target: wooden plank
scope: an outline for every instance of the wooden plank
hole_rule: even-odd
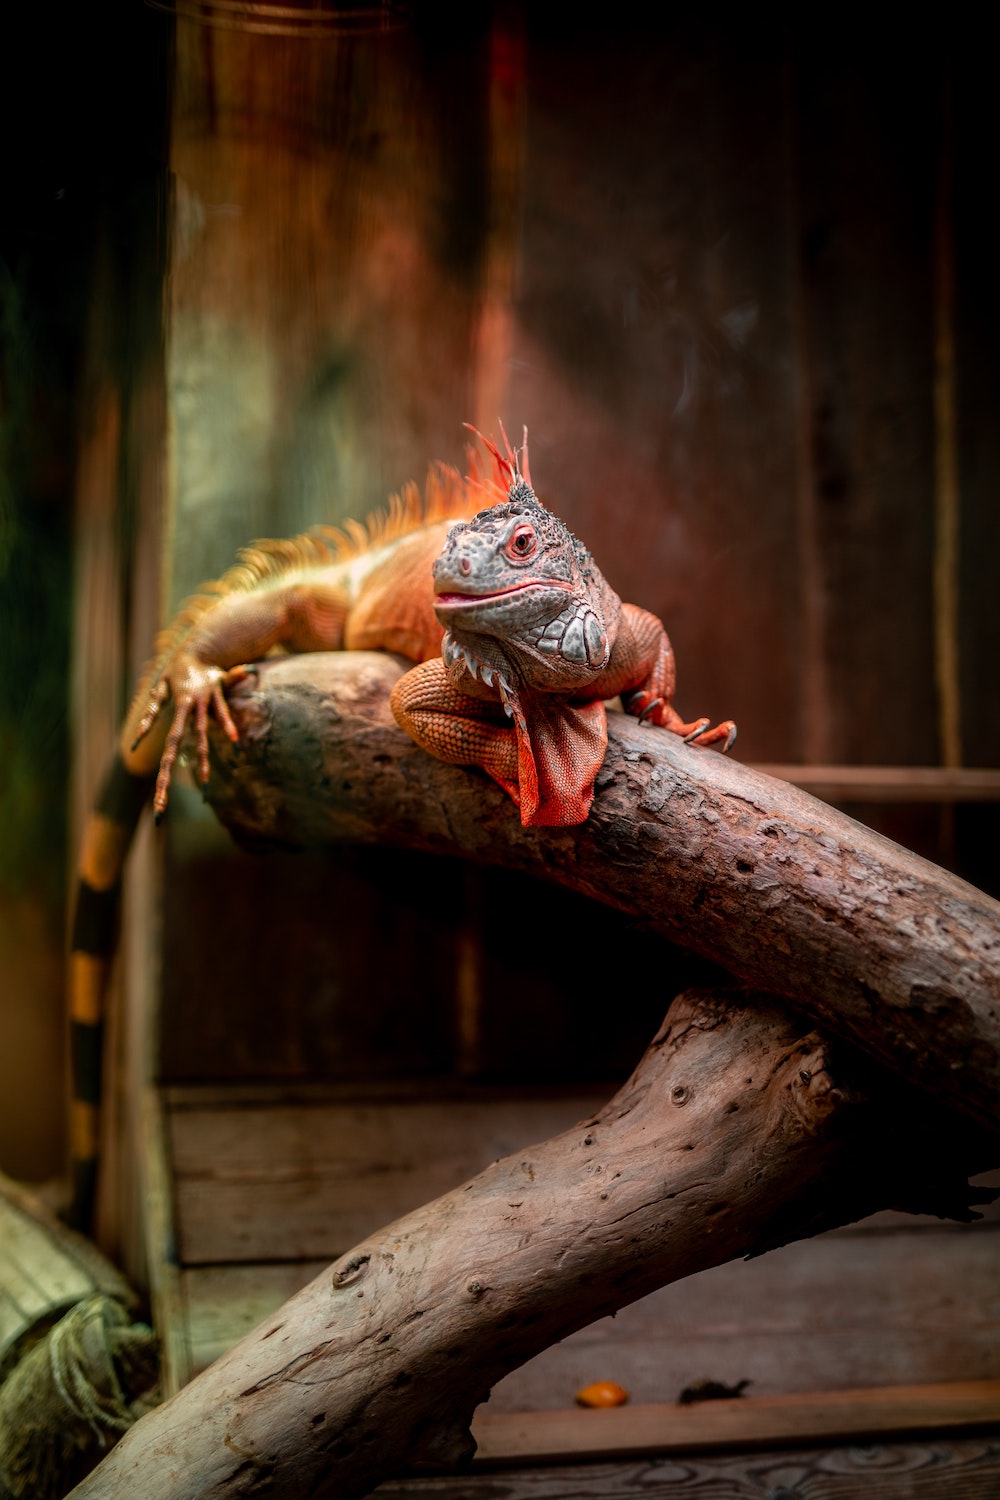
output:
[[[936,1385],[854,1389],[788,1397],[746,1398],[702,1402],[686,1406],[670,1405],[627,1406],[601,1411],[576,1410],[476,1416],[472,1429],[478,1445],[477,1462],[519,1462],[642,1452],[684,1451],[723,1446],[757,1446],[785,1442],[814,1442],[1000,1426],[1000,1381],[969,1381]]]
[[[280,1080],[266,1083],[259,1080],[162,1084],[160,1092],[168,1112],[284,1107],[372,1104],[396,1105],[414,1101],[446,1106],[454,1103],[481,1104],[566,1101],[571,1110],[582,1099],[590,1108],[598,1098],[603,1103],[618,1084],[610,1081],[582,1090],[580,1085],[472,1083],[454,1076],[432,1078],[368,1078],[344,1080]]]
[[[207,1367],[322,1271],[329,1263],[325,1260],[199,1267],[182,1271],[182,1277],[192,1375]]]
[[[797,379],[792,343],[795,237],[789,230],[787,127],[780,26],[765,19],[671,14],[659,10],[654,21],[618,13],[610,33],[602,12],[575,14],[571,37],[555,15],[531,14],[523,245],[515,308],[514,363],[520,409],[511,416],[531,426],[533,474],[540,494],[585,540],[617,591],[663,617],[677,652],[681,711],[737,719],[748,755],[774,759],[797,752],[800,575],[795,562],[796,453],[794,440]]]
[[[933,1442],[878,1443],[821,1449],[783,1449],[769,1453],[678,1454],[658,1458],[644,1455],[638,1459],[498,1470],[484,1465],[462,1476],[433,1476],[389,1481],[374,1491],[379,1500],[583,1500],[679,1500],[763,1500],[872,1500],[937,1500],[946,1495],[967,1500],[995,1500],[1000,1490],[1000,1440],[940,1438]]]
[[[813,502],[811,509],[826,686],[822,726],[804,728],[805,760],[933,764],[939,757],[937,713],[931,691],[934,655],[932,596],[934,494],[933,349],[933,217],[941,54],[929,41],[913,48],[906,69],[895,68],[896,37],[875,28],[860,51],[848,30],[827,38],[797,37],[793,60],[799,270]]]
[[[451,860],[432,870],[413,853],[355,848],[248,859],[239,855],[198,794],[180,786],[171,797],[170,833],[163,905],[164,953],[160,1076],[170,1080],[337,1077],[355,1080],[383,1076],[441,1075],[451,1067],[455,928],[462,922],[461,871]],[[251,933],[246,915],[267,912],[267,922]],[[233,1026],[233,1002],[239,995],[240,1025]]]
[[[996,393],[1000,386],[1000,346],[995,331],[1000,321],[1000,287],[981,221],[984,208],[982,190],[983,153],[994,117],[990,57],[977,47],[959,46],[949,54],[950,98],[945,101],[953,117],[954,144],[953,193],[955,268],[955,308],[960,500],[960,623],[959,664],[961,676],[962,746],[966,761],[994,766],[1000,759],[1000,701],[992,686],[1000,653],[1000,610],[997,606],[997,559],[1000,554],[1000,507],[997,503],[997,476],[1000,469],[1000,426],[996,419]],[[996,822],[988,829],[970,830],[969,842],[981,848],[984,868],[995,867]]]
[[[143,1221],[153,1322],[160,1340],[160,1385],[164,1397],[170,1396],[191,1378],[192,1366],[188,1335],[188,1321],[177,1262],[171,1182],[166,1152],[164,1120],[158,1090],[148,1085],[141,1096],[139,1123],[143,1141],[139,1155],[140,1187],[144,1212]]]
[[[135,1295],[114,1266],[90,1243],[58,1221],[23,1187],[0,1174],[0,1381],[5,1361],[12,1355],[19,1340],[51,1325],[76,1303],[94,1292],[101,1292],[131,1307]]]
[[[511,1412],[570,1406],[577,1389],[596,1379],[616,1380],[641,1404],[676,1400],[685,1387],[703,1378],[731,1385],[748,1379],[753,1396],[823,1391],[830,1388],[1000,1378],[1000,1241],[994,1228],[967,1231],[940,1226],[915,1233],[830,1234],[790,1245],[748,1262],[731,1262],[666,1287],[554,1345],[498,1383],[491,1396],[490,1411]]]
[[[509,1413],[569,1406],[577,1389],[595,1378],[614,1378],[641,1404],[675,1400],[686,1386],[706,1377],[732,1385],[745,1378],[755,1396],[811,1392],[866,1383],[892,1385],[1000,1377],[1000,1248],[995,1230],[938,1227],[916,1234],[827,1235],[786,1247],[750,1262],[733,1262],[667,1287],[566,1338],[506,1377],[494,1388],[489,1411]],[[195,1267],[182,1271],[185,1309],[194,1371],[210,1363],[326,1267],[326,1260]]]
[[[789,782],[830,802],[1000,802],[1000,770],[962,767],[853,766],[831,765],[770,764],[755,766],[759,771]]]
[[[193,1103],[169,1113],[169,1148],[175,1181],[178,1256],[185,1265],[272,1260],[332,1259],[378,1227],[460,1184],[491,1161],[564,1130],[605,1103],[605,1092],[538,1097],[455,1098],[445,1103],[429,1100],[324,1103],[324,1094],[312,1094],[312,1103],[227,1107],[216,1093],[202,1110],[195,1106],[196,1090],[182,1096]],[[873,1222],[888,1227],[913,1224],[933,1229],[939,1221],[896,1214]]]
[[[196,1089],[174,1095],[190,1102],[169,1112],[171,1167],[175,1180],[178,1255],[185,1265],[335,1257],[382,1224],[463,1182],[489,1161],[550,1136],[589,1115],[606,1100],[606,1092],[451,1099],[445,1103],[426,1099],[331,1101],[320,1091],[306,1096],[311,1102],[295,1103],[293,1095],[270,1107],[226,1105],[224,1096],[210,1090],[204,1108],[196,1107]],[[939,1220],[885,1213],[845,1232],[876,1228],[938,1229]],[[243,1090],[238,1097],[261,1101],[269,1094]],[[1000,1207],[987,1208],[986,1217],[996,1222]]]
[[[169,1127],[176,1196],[178,1250],[184,1264],[335,1257],[374,1229],[459,1184],[494,1159],[566,1129],[605,1100],[589,1094],[552,1101],[515,1099],[480,1105],[459,1102],[443,1106],[429,1100],[394,1106],[365,1104],[257,1110],[188,1110],[171,1113]]]
[[[19,1311],[27,1326],[38,1316],[57,1307],[66,1307],[94,1290],[94,1281],[66,1253],[45,1228],[3,1198],[0,1202],[0,1244],[2,1251],[0,1262],[0,1289]]]

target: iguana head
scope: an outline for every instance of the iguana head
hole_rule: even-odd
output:
[[[531,486],[523,449],[524,472],[508,442],[506,458],[490,442],[486,442],[508,484],[506,499],[453,526],[434,569],[435,611],[445,633],[442,655],[456,686],[467,686],[467,673],[504,693],[521,685],[540,691],[573,693],[596,679],[607,665],[618,627],[622,603],[598,570],[590,554],[559,519],[540,504]]]

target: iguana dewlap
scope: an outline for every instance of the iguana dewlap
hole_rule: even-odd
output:
[[[685,723],[673,708],[674,662],[668,637],[656,616],[618,599],[581,543],[534,497],[524,448],[520,454],[488,444],[498,478],[490,478],[476,466],[469,478],[443,466],[432,469],[423,501],[413,485],[391,503],[389,513],[342,533],[324,529],[287,542],[263,542],[243,553],[239,564],[184,607],[162,638],[120,733],[119,750],[85,834],[80,862],[71,974],[75,1090],[73,1140],[80,1203],[86,1201],[96,1148],[100,1026],[106,975],[114,940],[118,882],[135,825],[151,789],[158,816],[166,807],[172,771],[186,731],[193,726],[200,779],[208,780],[207,718],[212,711],[231,740],[239,738],[223,690],[269,652],[380,649],[397,653],[417,664],[396,683],[391,702],[397,720],[422,747],[443,761],[486,770],[514,799],[524,825],[573,825],[587,818],[607,742],[604,700],[619,695],[627,711],[701,744],[731,744],[736,731],[730,720],[710,730],[707,718]]]

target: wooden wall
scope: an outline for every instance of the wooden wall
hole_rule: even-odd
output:
[[[178,20],[171,158],[175,197],[167,309],[167,398],[171,427],[169,524],[161,584],[170,603],[226,564],[240,540],[363,512],[437,457],[462,462],[463,421],[528,423],[538,492],[586,539],[618,590],[662,614],[678,649],[681,709],[739,721],[738,754],[752,761],[909,765],[998,763],[1000,720],[983,665],[997,627],[991,597],[996,522],[982,474],[990,439],[979,379],[992,357],[967,298],[982,282],[973,172],[978,133],[968,57],[929,36],[912,38],[905,68],[895,65],[894,37],[801,36],[789,25],[682,20],[600,27],[530,6],[467,12],[462,29],[440,28],[419,7],[410,24],[359,36],[309,22],[309,34],[265,36]],[[640,1005],[610,1051],[600,1026],[569,1027],[589,959],[553,961],[540,925],[511,953],[499,912],[536,907],[540,893],[444,865],[363,854],[237,860],[192,795],[177,795],[167,833],[160,1068],[165,1079],[484,1076],[564,1079],[625,1071],[654,1018]],[[988,883],[992,810],[896,804],[853,809],[897,838]],[[597,945],[680,985],[705,973],[676,953],[652,953],[613,916],[546,893],[563,932],[594,931]]]
[[[105,6],[98,21],[78,8],[30,9],[20,18],[17,40],[0,47],[0,140],[3,144],[3,191],[0,195],[0,1167],[13,1176],[39,1182],[62,1172],[65,1158],[64,990],[68,879],[82,817],[92,797],[129,684],[156,627],[160,600],[132,594],[131,571],[151,540],[162,549],[162,526],[156,496],[163,465],[161,305],[165,250],[163,213],[168,35],[163,19],[140,3]]]
[[[979,160],[973,61],[949,37],[916,37],[899,67],[894,33],[812,37],[783,25],[683,21],[566,29],[545,7],[471,10],[463,34],[436,30],[418,10],[413,26],[372,36],[257,37],[179,22],[173,151],[175,209],[169,309],[171,398],[174,420],[171,600],[223,565],[246,536],[365,511],[437,456],[461,461],[464,420],[530,427],[538,488],[583,535],[620,591],[662,613],[676,639],[686,700],[738,718],[747,759],[897,764],[996,763],[1000,726],[979,685],[998,632],[989,597],[997,540],[985,473],[990,440],[984,400],[992,359],[979,305],[996,298],[985,282],[974,163]]]

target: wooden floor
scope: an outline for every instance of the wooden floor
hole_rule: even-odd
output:
[[[929,1432],[950,1434],[947,1489],[957,1497],[1000,1496],[1000,1215],[994,1207],[980,1223],[964,1226],[891,1213],[742,1262],[717,1267],[666,1288],[564,1340],[500,1382],[474,1428],[481,1451],[474,1478],[413,1480],[381,1488],[386,1496],[540,1497],[718,1494],[841,1497],[867,1471],[882,1496],[943,1494],[944,1449],[914,1442]],[[208,1364],[365,1234],[471,1176],[491,1160],[569,1127],[603,1101],[604,1093],[549,1095],[460,1090],[445,1098],[346,1095],[335,1090],[185,1088],[165,1089],[159,1097],[166,1190],[160,1233],[177,1246],[172,1269],[159,1266],[159,1303],[178,1384]],[[767,1467],[724,1458],[680,1459],[688,1449],[832,1442],[836,1438],[866,1445],[768,1460],[775,1474],[799,1475],[761,1488]],[[599,1378],[617,1381],[630,1392],[630,1404],[614,1413],[585,1413],[573,1405],[576,1389]],[[703,1380],[747,1385],[740,1400],[677,1406],[684,1388]],[[571,1453],[621,1458],[580,1469],[564,1464]],[[915,1440],[879,1448],[876,1439],[889,1432]],[[635,1450],[673,1454],[636,1466]],[[524,1465],[504,1477],[485,1470],[497,1463]],[[529,1468],[536,1460],[563,1460],[559,1471]],[[992,1423],[998,1440],[955,1434],[988,1433]]]
[[[976,1438],[949,1442],[890,1443],[822,1449],[793,1449],[767,1453],[653,1457],[613,1462],[513,1469],[451,1477],[418,1478],[386,1483],[374,1492],[379,1500],[996,1500],[1000,1492],[1000,1441]]]

